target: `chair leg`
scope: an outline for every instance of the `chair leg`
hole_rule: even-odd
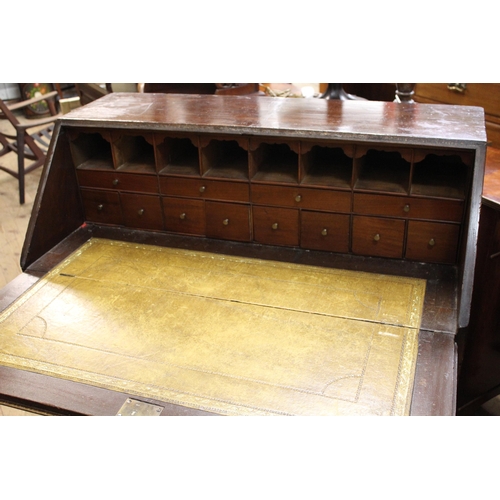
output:
[[[24,134],[19,132],[17,139],[17,144],[18,152],[17,150],[18,162],[18,175],[19,191],[20,203],[21,205],[25,203],[25,181],[24,176],[25,172],[24,167],[24,146],[25,148],[24,139]]]

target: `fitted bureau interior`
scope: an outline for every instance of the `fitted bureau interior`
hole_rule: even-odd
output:
[[[110,141],[105,139],[102,134],[98,133],[73,133],[71,142],[71,150],[74,163],[77,168],[82,169],[88,168],[94,170],[114,170],[114,165]]]
[[[437,154],[433,152],[428,152],[421,160],[415,161],[413,171],[411,190],[411,195],[433,196],[445,198],[463,199],[467,196],[468,174],[474,161],[473,156],[462,153],[462,155],[454,154]]]
[[[193,139],[188,137],[158,137],[156,142],[157,164],[160,175],[199,175],[199,157],[197,141],[193,143]]]
[[[271,143],[263,141],[258,142],[254,140],[252,146],[252,150],[250,154],[251,178],[254,181],[288,183],[297,183],[299,171],[299,156],[298,152],[299,146],[297,142],[279,143]]]
[[[222,136],[207,134],[149,133],[128,131],[73,129],[69,133],[71,153],[76,170],[86,218],[90,222],[236,241],[253,241],[257,243],[435,263],[457,264],[464,228],[464,217],[468,202],[474,158],[473,152],[457,150],[414,148],[334,142],[327,140],[303,140],[266,137]]]
[[[353,165],[352,154],[352,147],[329,146],[325,146],[312,143],[302,142],[301,149],[302,183],[314,186],[320,186],[350,189],[352,180]]]
[[[151,136],[129,135],[120,135],[113,141],[114,162],[116,166],[117,170],[140,173],[156,173],[156,168],[154,148]]]
[[[249,176],[248,157],[248,140],[238,141],[234,139],[219,139],[204,138],[201,143],[201,168],[202,174],[206,177],[247,180]]]
[[[395,193],[407,193],[409,184],[410,176],[411,162],[405,158],[411,156],[407,151],[405,156],[401,151],[391,151],[379,150],[371,148],[364,152],[362,148],[358,148],[363,155],[355,161],[356,173],[354,188],[362,190],[372,190]]]

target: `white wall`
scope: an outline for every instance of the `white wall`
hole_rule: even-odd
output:
[[[3,100],[11,99],[15,99],[20,97],[20,91],[17,83],[0,83],[0,98]]]

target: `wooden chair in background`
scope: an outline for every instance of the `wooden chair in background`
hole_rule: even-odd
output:
[[[44,164],[47,150],[50,143],[55,120],[62,115],[56,111],[56,102],[57,90],[41,96],[9,105],[0,99],[0,119],[7,119],[13,129],[12,133],[0,132],[0,157],[10,152],[17,153],[18,164],[17,171],[8,168],[0,164],[0,170],[4,171],[18,179],[20,204],[24,204],[25,198],[24,176]],[[52,116],[36,119],[31,119],[20,122],[17,117],[15,111],[25,108],[46,99]],[[35,161],[27,166],[24,161],[28,159]]]

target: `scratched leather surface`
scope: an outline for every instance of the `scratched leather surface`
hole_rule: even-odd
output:
[[[425,290],[425,280],[369,274],[191,251],[92,239],[35,285],[0,316],[0,363],[112,389],[230,415],[408,415],[418,346],[418,333]]]

